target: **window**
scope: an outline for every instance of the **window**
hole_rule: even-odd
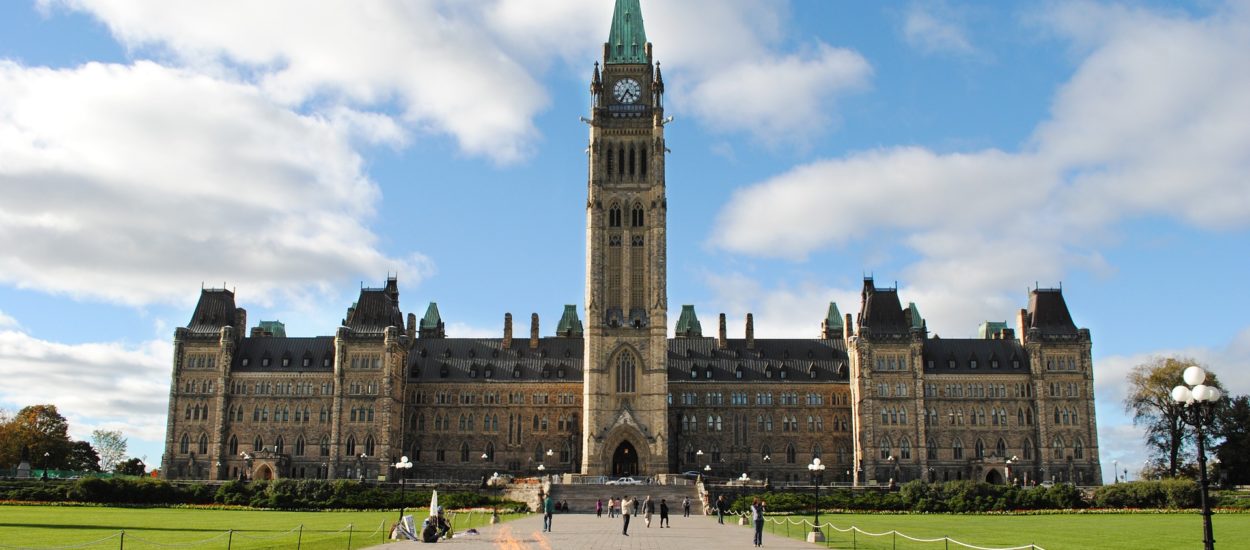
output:
[[[1023,451],[1024,459],[1029,460],[1033,459],[1033,445],[1030,439],[1026,438],[1023,443]]]
[[[911,449],[910,440],[905,436],[900,442],[900,460],[907,460],[911,458]]]
[[[933,439],[928,439],[926,447],[926,453],[927,459],[932,460],[937,460],[937,446]]]
[[[957,460],[963,459],[963,446],[962,441],[957,438],[952,443],[953,458]]]
[[[208,438],[206,434],[201,434],[198,444],[198,452],[202,455],[206,455],[208,452]]]
[[[228,447],[228,451],[231,456],[239,455],[238,444],[238,440],[236,436],[232,435],[229,441]]]
[[[882,460],[885,460],[892,456],[891,449],[892,451],[892,443],[888,437],[883,437],[880,441],[879,453]]]
[[[186,454],[190,452],[190,439],[188,434],[183,434],[179,446],[179,452],[182,454]]]
[[[356,442],[354,436],[349,436],[346,446],[346,456],[354,456],[356,449]]]
[[[995,452],[997,457],[1007,457],[1007,450],[1005,441],[1000,438],[996,444]]]
[[[632,393],[636,391],[635,381],[636,369],[636,363],[633,354],[627,350],[622,350],[618,355],[616,372],[617,376],[617,389],[618,393]]]
[[[285,448],[284,443],[282,436],[278,436],[275,441],[274,450],[275,453],[280,454],[284,453]]]
[[[1078,436],[1074,445],[1074,459],[1083,459],[1084,455],[1083,451],[1084,449],[1083,440]]]
[[[305,452],[305,440],[301,435],[297,440],[294,448],[294,452],[295,456],[303,456]]]
[[[631,212],[631,227],[642,227],[644,224],[644,211],[641,204],[635,204]]]
[[[323,457],[328,457],[330,454],[330,448],[329,441],[327,437],[323,437],[320,441],[319,446],[319,455]]]
[[[786,462],[790,464],[796,463],[796,452],[794,447],[792,443],[787,445],[786,452]]]

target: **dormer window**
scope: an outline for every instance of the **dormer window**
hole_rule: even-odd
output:
[[[954,359],[950,359],[948,363],[948,367],[951,369],[955,369],[956,367],[956,362]]]
[[[710,364],[707,369],[703,372],[705,372],[705,378],[709,380],[713,378],[713,370]]]
[[[995,359],[991,361],[991,365],[990,365],[992,369],[998,369],[999,367],[999,360]]]
[[[323,366],[326,367],[330,367],[331,365],[331,359],[329,358],[324,358],[323,361]]]
[[[765,376],[770,379],[773,378],[773,369],[771,365],[767,365],[765,371]]]
[[[470,378],[476,378],[478,373],[478,370],[476,366],[470,368]]]
[[[289,367],[290,359],[285,357],[282,360],[282,367]]]
[[[311,358],[310,358],[305,357],[302,361],[302,366],[306,368],[311,366]]]
[[[522,366],[518,365],[514,367],[513,374],[513,379],[517,379],[521,378],[522,374]]]
[[[976,369],[977,367],[977,361],[976,359],[972,359],[969,363],[969,368],[972,369]]]
[[[698,378],[698,371],[697,367],[692,366],[690,370],[690,377],[692,380]]]
[[[786,379],[787,377],[788,372],[788,368],[784,366],[782,366],[779,370],[779,378],[782,379]]]
[[[563,367],[559,367],[556,372],[557,378],[562,379],[566,378],[566,369]]]
[[[488,365],[484,370],[484,377],[488,379],[493,377],[493,367],[492,367]]]
[[[735,370],[735,378],[737,379],[741,379],[743,378],[745,369],[742,365],[738,365],[736,369]]]
[[[262,363],[261,366],[264,367],[268,367],[270,363],[270,359],[266,357],[262,359]]]
[[[446,364],[442,364],[440,368],[440,378],[447,378],[449,375],[449,368]]]

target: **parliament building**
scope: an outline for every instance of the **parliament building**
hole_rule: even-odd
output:
[[[590,79],[585,309],[566,304],[553,331],[542,327],[537,312],[515,330],[511,314],[504,314],[499,338],[459,338],[448,334],[435,302],[421,316],[403,311],[396,277],[362,291],[331,336],[289,337],[280,323],[261,321],[252,327],[229,289],[204,289],[188,324],[175,330],[166,445],[160,470],[170,479],[348,478],[398,480],[398,457],[407,456],[415,465],[406,478],[474,479],[491,472],[531,475],[541,472],[595,476],[650,475],[695,471],[717,477],[809,482],[807,465],[818,456],[826,466],[823,481],[863,484],[964,479],[1025,484],[1048,481],[1100,484],[1090,332],[1075,325],[1060,289],[1035,288],[1013,322],[983,323],[976,339],[947,339],[931,335],[916,305],[866,278],[855,316],[830,303],[825,319],[813,319],[811,339],[756,339],[751,314],[745,317],[745,338],[729,338],[723,313],[706,332],[692,305],[681,306],[674,335],[668,332],[664,82],[645,33],[638,0],[617,0],[607,43]]]

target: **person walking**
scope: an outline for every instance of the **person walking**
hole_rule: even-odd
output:
[[[597,499],[595,507],[596,516],[602,518],[602,513],[603,503],[601,498]]]
[[[633,498],[635,499],[632,499],[633,505],[632,503],[633,513],[635,516],[639,515],[639,508],[641,503],[637,498]]]
[[[683,497],[682,508],[683,506],[683,517],[690,517],[691,505],[688,495],[687,497]]]
[[[751,515],[754,528],[754,547],[762,547],[762,535],[764,524],[764,516],[765,506],[759,497],[755,497],[751,506]]]
[[[717,516],[718,524],[724,525],[724,515],[726,512],[727,504],[724,495],[720,495],[717,499],[715,505]]]
[[[555,508],[554,500],[549,493],[543,502],[543,508],[544,512],[543,521],[543,532],[551,532],[553,515]]]
[[[646,498],[642,507],[646,526],[648,529],[651,525],[652,517],[655,510],[655,505],[649,494]]]
[[[667,527],[671,528],[671,524],[669,524],[669,510],[665,499],[661,498],[659,509],[660,519],[660,527],[662,528]]]
[[[632,499],[627,495],[623,497],[621,507],[623,522],[623,535],[628,536],[628,531],[631,515],[631,507],[636,506],[636,499]]]

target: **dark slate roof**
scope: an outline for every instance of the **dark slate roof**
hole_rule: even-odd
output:
[[[223,289],[202,289],[201,295],[187,328],[192,332],[205,333],[218,333],[223,326],[233,325],[235,319],[236,309],[233,291]]]
[[[906,334],[910,332],[910,328],[899,299],[896,288],[876,288],[872,279],[868,278],[864,282],[861,311],[857,322],[860,328],[869,328],[871,333],[880,334]]]
[[[981,374],[998,372],[1027,374],[1029,370],[1028,356],[1020,342],[1015,339],[998,340],[990,339],[955,339],[931,338],[925,340],[923,346],[924,368],[928,368],[929,361],[934,361],[934,369],[925,372],[936,374],[958,373]],[[999,362],[999,369],[993,369],[991,363],[996,358]],[[1019,360],[1019,369],[1012,368],[1012,359]],[[977,360],[977,369],[970,368],[973,360]],[[949,365],[951,359],[957,363],[953,370]]]
[[[548,337],[540,338],[537,349],[529,349],[529,339],[514,339],[510,349],[503,349],[502,339],[460,338],[418,339],[409,354],[408,379],[420,383],[441,382],[460,382],[473,379],[489,383],[517,381],[568,381],[581,383],[583,377],[583,338]]]
[[[387,327],[394,326],[402,329],[405,325],[403,314],[399,307],[399,295],[396,279],[390,277],[385,288],[362,288],[357,303],[349,311],[348,317],[344,320],[343,324],[354,332],[363,333],[382,333]]]
[[[810,373],[813,368],[816,373],[814,380],[822,382],[849,380],[848,360],[844,341],[840,339],[755,339],[754,349],[748,349],[746,339],[727,339],[725,349],[719,349],[715,338],[681,338],[669,340],[668,373],[670,381],[735,381],[739,367],[743,370],[742,381],[791,381],[800,382],[813,380]],[[784,367],[787,372],[785,379],[780,378],[779,371]],[[708,366],[712,368],[712,378],[706,378]],[[697,377],[691,378],[691,368],[697,369]],[[770,370],[774,373],[771,378],[767,375]]]
[[[311,371],[332,372],[334,363],[334,337],[330,336],[314,337],[251,337],[243,339],[235,354],[231,370],[238,372],[306,372]],[[290,359],[288,366],[282,367],[282,358]],[[309,367],[304,366],[304,358],[309,359]],[[243,360],[247,358],[247,366],[243,365]],[[264,365],[267,358],[269,365]]]
[[[1031,292],[1028,310],[1028,329],[1040,329],[1043,334],[1077,334],[1077,328],[1074,323],[1060,289],[1036,289]]]

